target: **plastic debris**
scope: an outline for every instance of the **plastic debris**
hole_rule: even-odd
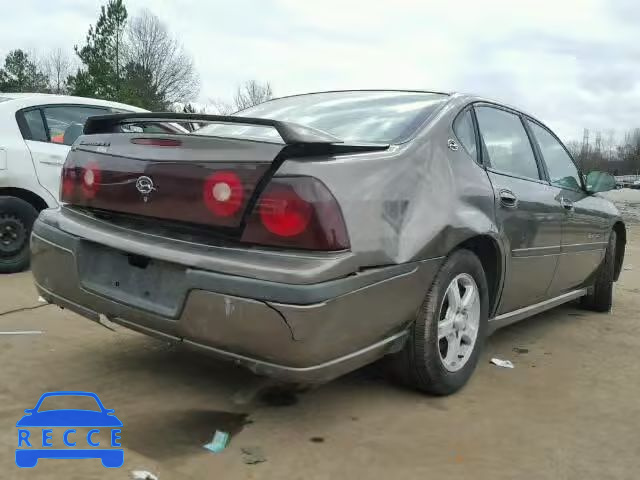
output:
[[[107,316],[103,314],[99,314],[98,323],[104,327],[114,332],[116,332],[116,324],[113,322],[109,320]]]
[[[252,465],[261,463],[266,462],[266,458],[263,453],[261,447],[243,447],[241,449],[243,461],[245,464]]]
[[[624,270],[626,271],[630,271],[634,269],[633,268],[631,265],[627,265],[629,266],[624,266]]]
[[[133,480],[158,480],[158,477],[150,472],[143,470],[134,470],[129,473],[132,475],[130,475]]]
[[[0,332],[0,335],[30,335],[41,334],[44,332],[40,331],[7,331],[5,332]]]
[[[514,367],[513,363],[511,362],[512,361],[499,359],[494,357],[490,361],[490,363],[503,368],[509,368],[513,369]]]
[[[219,453],[223,451],[226,447],[229,441],[229,433],[227,432],[216,430],[213,436],[211,441],[203,446],[205,448],[210,451],[214,453]]]
[[[46,301],[42,296],[39,296],[37,301],[40,303],[48,303],[47,299]]]
[[[511,350],[516,353],[519,354],[527,354],[529,351],[529,349],[520,347],[515,347]]]

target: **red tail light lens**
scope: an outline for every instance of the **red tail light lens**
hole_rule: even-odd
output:
[[[262,196],[259,210],[260,218],[264,227],[270,232],[280,237],[291,237],[299,235],[305,231],[311,219],[313,212],[313,206],[302,198],[289,186],[278,185],[273,187]]]
[[[102,172],[100,168],[96,163],[92,162],[87,163],[84,167],[78,167],[72,161],[67,160],[62,170],[60,196],[61,201],[65,203],[75,203],[80,199],[89,200],[93,199],[96,195],[100,188],[102,179]]]
[[[75,191],[75,181],[72,177],[71,169],[65,168],[62,173],[61,182],[61,191],[60,193],[62,202],[69,202],[71,201]]]
[[[238,175],[234,172],[220,171],[211,175],[205,180],[203,190],[203,199],[208,209],[215,215],[221,217],[230,217],[236,214],[243,204],[244,196],[244,188]]]
[[[336,200],[326,187],[318,180],[311,177],[274,177],[262,193],[248,219],[242,238],[242,242],[276,246],[282,246],[312,250],[342,250],[350,248],[343,216]]]

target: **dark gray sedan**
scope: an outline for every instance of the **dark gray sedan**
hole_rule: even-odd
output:
[[[102,322],[107,319],[143,333],[178,342],[247,366],[255,372],[293,382],[323,382],[387,355],[392,369],[403,382],[433,394],[449,394],[463,386],[474,370],[486,336],[495,329],[580,297],[583,306],[606,313],[612,305],[612,285],[620,273],[626,241],[625,227],[615,207],[597,193],[615,187],[613,176],[597,172],[582,174],[557,136],[538,120],[511,107],[467,95],[411,91],[342,91],[293,96],[273,100],[231,116],[164,114],[125,114],[90,118],[67,159],[62,176],[62,207],[41,212],[32,235],[33,272],[38,290],[46,300]],[[190,135],[174,127],[183,121],[208,124]]]

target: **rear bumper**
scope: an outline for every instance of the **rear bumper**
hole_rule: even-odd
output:
[[[260,374],[294,382],[323,382],[366,364],[401,346],[407,330],[441,262],[437,259],[376,269],[333,280],[303,285],[274,282],[220,273],[156,260],[153,254],[153,245],[149,245],[150,266],[143,269],[130,265],[126,252],[85,240],[47,223],[40,218],[35,224],[32,239],[32,269],[38,291],[47,301],[68,308],[96,322],[102,314],[112,321],[143,333],[182,343],[188,346],[243,365]],[[109,269],[100,267],[102,257],[112,265]],[[127,281],[133,281],[130,288],[123,288]]]

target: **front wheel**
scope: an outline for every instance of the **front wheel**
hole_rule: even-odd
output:
[[[481,262],[476,255],[467,250],[458,250],[448,257],[435,279],[422,304],[403,350],[391,358],[392,371],[402,383],[422,391],[437,395],[450,395],[465,385],[475,369],[484,343],[487,331],[489,305],[487,281]]]
[[[0,273],[9,273],[20,272],[28,267],[30,259],[29,238],[33,224],[38,215],[38,211],[33,206],[27,202],[18,198],[9,196],[0,196]]]

